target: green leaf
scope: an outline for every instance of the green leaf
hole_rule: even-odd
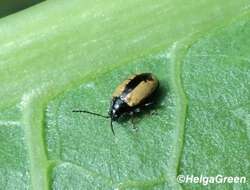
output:
[[[202,189],[204,185],[188,184],[178,184],[175,177],[179,174],[210,175],[214,174],[249,176],[249,68],[248,63],[249,1],[190,1],[185,3],[181,1],[111,1],[75,1],[48,1],[0,20],[0,88],[0,144],[1,148],[0,161],[0,186],[4,189],[150,189]],[[138,131],[133,131],[129,120],[115,124],[116,137],[110,132],[109,121],[88,115],[72,113],[72,109],[81,108],[106,114],[109,104],[110,96],[115,86],[133,72],[153,71],[161,80],[162,92],[156,111],[158,115],[142,114],[138,119]],[[205,186],[212,189],[248,189],[249,185],[222,184]]]
[[[77,88],[51,102],[47,111],[47,129],[46,129],[49,159],[60,161],[58,165],[53,172],[53,187],[56,189],[61,189],[68,186],[74,189],[81,189],[85,188],[89,189],[101,187],[109,189],[125,189],[125,187],[130,187],[150,189],[155,186],[163,188],[171,185],[166,182],[169,168],[171,168],[172,156],[176,136],[174,134],[176,121],[175,108],[175,98],[173,93],[169,88],[169,65],[166,56],[160,56],[141,60],[133,64],[126,65],[107,73],[103,73],[95,79],[91,80]],[[140,72],[152,72],[156,74],[163,85],[159,104],[158,115],[143,114],[138,120],[136,124],[138,131],[133,131],[131,123],[126,121],[119,124],[114,124],[116,136],[114,137],[110,128],[110,121],[102,118],[98,118],[84,114],[72,113],[72,110],[79,108],[107,114],[107,108],[109,108],[110,98],[112,91],[121,80],[125,79],[129,74]],[[71,175],[76,176],[81,175],[81,183],[76,179],[63,181],[66,183],[60,183],[65,177],[67,178]],[[95,180],[96,177],[101,180]]]
[[[183,86],[188,98],[188,108],[186,120],[184,139],[185,143],[180,170],[183,175],[192,174],[198,176],[215,176],[219,174],[225,176],[244,176],[248,179],[250,179],[250,116],[250,56],[249,52],[250,42],[249,36],[250,28],[250,19],[238,21],[231,25],[214,32],[194,43],[183,60],[182,75]],[[239,189],[250,189],[249,184],[225,184],[217,187],[219,189],[228,189],[232,188]],[[194,185],[186,185],[187,189],[193,189]],[[195,187],[198,189],[202,188],[202,185]],[[210,186],[212,190],[216,186]]]

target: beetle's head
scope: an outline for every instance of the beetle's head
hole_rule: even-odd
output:
[[[118,97],[114,97],[111,102],[111,103],[109,111],[109,115],[111,119],[111,120],[116,121],[118,120],[120,116],[124,113],[124,111],[126,108],[126,103]]]

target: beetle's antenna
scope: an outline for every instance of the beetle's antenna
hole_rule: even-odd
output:
[[[111,117],[109,116],[105,116],[97,113],[84,110],[72,110],[72,112],[85,113],[86,113],[98,116],[102,117],[107,119]],[[110,122],[111,121],[110,123],[111,129],[112,132],[115,137],[115,134],[113,126],[113,121],[111,118]]]
[[[111,120],[111,124],[110,122],[111,126],[111,129],[114,136],[115,136],[115,133],[113,127],[112,118]]]
[[[85,113],[86,113],[98,116],[105,118],[110,118],[110,116],[106,116],[96,113],[84,110],[72,110],[72,112]]]

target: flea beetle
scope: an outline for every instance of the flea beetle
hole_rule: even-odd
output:
[[[153,99],[156,92],[159,87],[159,82],[157,78],[151,73],[142,73],[141,74],[131,75],[128,79],[124,80],[120,85],[119,84],[113,93],[111,102],[108,114],[108,116],[106,116],[96,113],[84,110],[73,110],[73,112],[81,112],[91,114],[102,117],[106,118],[110,118],[111,122],[110,124],[112,132],[114,133],[113,125],[113,121],[117,121],[123,115],[127,114],[132,116],[136,113],[140,112],[144,108],[148,107],[154,104]]]

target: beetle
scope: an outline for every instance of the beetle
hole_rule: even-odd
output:
[[[110,124],[112,132],[115,135],[113,127],[113,121],[117,121],[123,115],[127,114],[132,116],[136,113],[139,113],[142,109],[150,106],[154,104],[153,98],[156,93],[159,86],[159,81],[156,76],[151,73],[142,73],[136,74],[131,76],[125,80],[119,85],[117,87],[113,93],[108,114],[108,116],[103,115],[85,110],[73,110],[73,112],[81,112],[90,114],[106,118],[110,118]]]

